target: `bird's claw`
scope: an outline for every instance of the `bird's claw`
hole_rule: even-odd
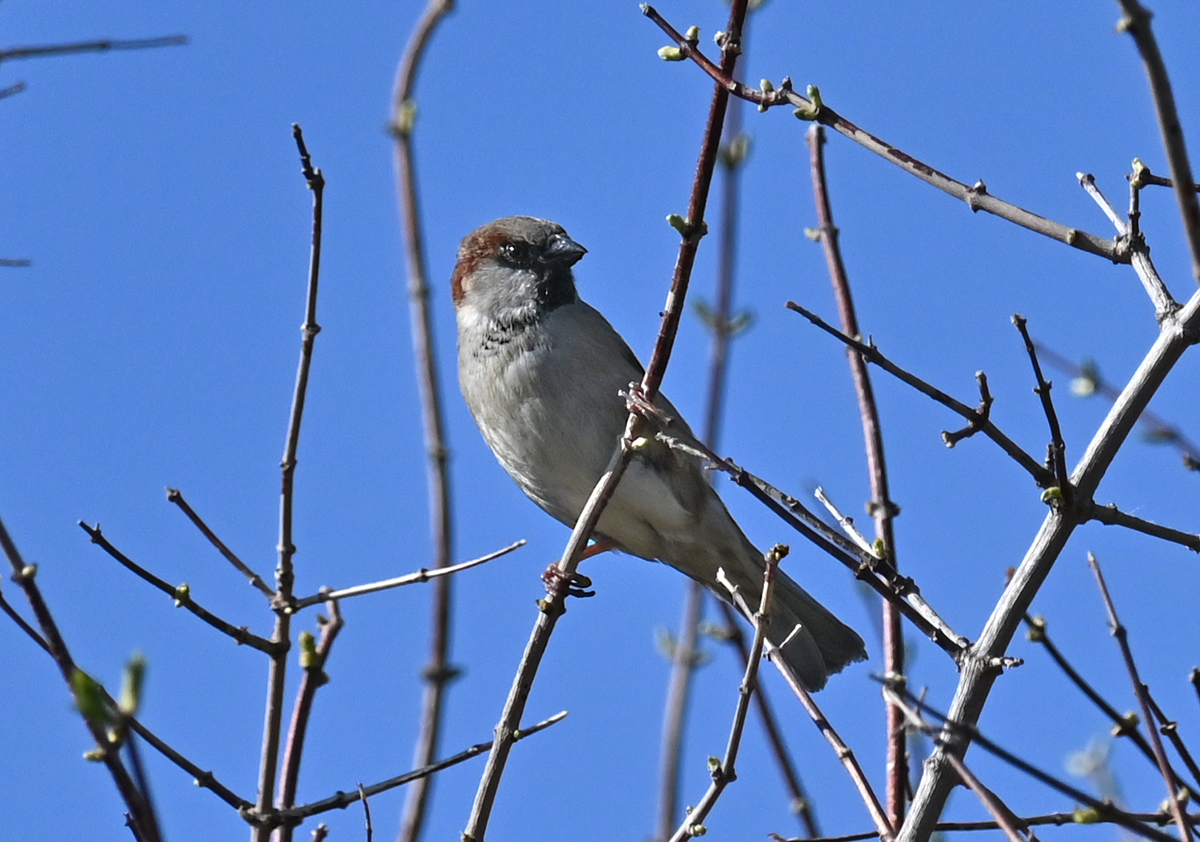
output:
[[[593,585],[591,579],[583,574],[576,572],[567,577],[555,562],[549,566],[541,577],[546,587],[548,593],[583,598],[595,596],[595,591],[585,590]]]
[[[648,399],[641,383],[634,381],[629,384],[629,390],[620,392],[626,401],[626,408],[631,412],[659,427],[666,427],[674,420]]]

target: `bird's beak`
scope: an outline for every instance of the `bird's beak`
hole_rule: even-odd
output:
[[[560,263],[570,266],[583,257],[587,250],[565,234],[557,234],[552,239],[544,255],[545,261]]]

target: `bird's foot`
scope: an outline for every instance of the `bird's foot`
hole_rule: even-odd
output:
[[[640,382],[630,382],[628,391],[619,392],[625,398],[627,409],[657,427],[664,428],[670,425],[674,420],[648,399]]]
[[[552,563],[541,576],[548,593],[553,594],[583,598],[594,596],[596,591],[585,590],[593,585],[590,578],[580,573],[576,572],[568,576],[563,573],[557,563]]]

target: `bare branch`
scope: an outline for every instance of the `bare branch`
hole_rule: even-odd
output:
[[[412,142],[415,116],[414,90],[418,71],[433,31],[453,7],[453,0],[430,0],[416,24],[397,69],[393,93],[391,125],[395,144],[395,162],[398,200],[406,251],[410,319],[414,359],[421,403],[427,463],[427,482],[434,569],[449,568],[453,555],[453,530],[448,463],[449,455],[444,428],[442,394],[435,351],[435,342]],[[450,578],[438,578],[432,591],[431,631],[429,660],[422,672],[425,681],[420,726],[414,752],[414,766],[430,765],[439,750],[442,714],[447,683],[459,672],[450,663],[450,635],[452,584]],[[422,777],[407,794],[399,838],[403,842],[416,842],[423,826],[430,793],[431,779]]]
[[[1085,396],[1095,393],[1102,395],[1114,402],[1120,394],[1119,390],[1104,379],[1095,365],[1089,362],[1078,365],[1059,354],[1044,343],[1034,341],[1040,356],[1055,367],[1068,373],[1078,381],[1083,381],[1080,385],[1081,393]],[[1157,443],[1170,443],[1181,451],[1185,468],[1200,472],[1200,447],[1193,443],[1178,429],[1147,409],[1142,411],[1138,420],[1146,429],[1145,438]]]
[[[568,543],[554,571],[548,598],[543,600],[540,613],[516,675],[496,731],[496,738],[464,833],[462,842],[482,842],[512,742],[512,732],[521,716],[540,661],[557,620],[565,609],[565,601],[585,546],[632,455],[631,444],[645,422],[633,406],[619,444],[581,512]],[[654,350],[640,385],[640,398],[651,405],[665,372],[684,306],[698,244],[706,229],[704,217],[712,175],[716,165],[728,95],[720,85],[715,87],[696,170],[686,220],[675,220],[683,237]],[[732,67],[740,47],[740,34],[745,17],[747,0],[733,0],[722,50],[722,66]]]
[[[971,742],[1031,777],[1085,805],[1093,811],[1097,821],[1111,822],[1126,828],[1140,836],[1160,842],[1177,842],[1174,838],[1145,824],[1136,816],[1118,808],[1111,801],[1097,799],[1030,764],[1002,748],[984,736],[975,728],[948,717],[915,697],[909,692],[893,688],[897,694],[902,696],[910,706],[938,720],[941,726],[927,723],[919,729],[934,740],[942,751],[949,752],[952,739],[967,736]]]
[[[1112,823],[1110,819],[1074,810],[1070,812],[1061,812],[1039,815],[1018,817],[1022,825],[1031,826]],[[785,839],[775,834],[771,834],[775,842],[861,842],[879,837],[876,831],[865,831],[859,833],[828,837],[798,837]],[[935,832],[962,831],[969,832],[1001,829],[996,821],[959,821],[955,822],[939,822],[935,827]],[[1127,815],[1136,820],[1148,823],[1167,823],[1171,819],[1163,813],[1158,813],[1128,813]],[[1194,825],[1200,825],[1200,813],[1187,814],[1188,821]]]
[[[1118,241],[1108,240],[1052,221],[990,195],[981,180],[969,187],[864,130],[840,115],[820,100],[819,90],[809,86],[810,99],[793,91],[790,78],[785,79],[779,87],[766,91],[744,85],[710,60],[650,6],[642,5],[643,11],[676,43],[683,54],[694,62],[730,94],[758,105],[760,110],[782,105],[794,106],[797,116],[826,125],[920,179],[964,202],[974,212],[982,210],[1078,249],[1121,263],[1129,263],[1128,249]]]
[[[1147,701],[1154,714],[1159,726],[1160,733],[1167,737],[1184,763],[1192,777],[1193,782],[1200,781],[1200,768],[1180,736],[1178,730],[1178,723],[1168,718],[1146,687],[1146,695]],[[1194,784],[1188,786],[1192,793],[1197,789]],[[1152,723],[1148,723],[1148,727],[1153,727]]]
[[[177,505],[192,522],[223,556],[240,572],[247,578],[251,585],[257,589],[269,599],[274,599],[275,593],[258,574],[251,569],[214,533],[185,500],[180,490],[168,487],[167,492],[168,501]]]
[[[298,691],[283,757],[283,765],[279,788],[279,809],[284,810],[293,807],[309,719],[317,689],[329,680],[324,670],[335,639],[344,624],[337,601],[330,599],[326,604],[329,611],[328,619],[321,618],[320,640],[315,645],[310,634],[302,633],[300,659],[304,674]],[[283,825],[280,842],[289,842],[292,836],[293,825]]]
[[[11,48],[0,50],[0,61],[42,57],[89,52],[99,52],[148,49],[162,47],[187,45],[189,38],[184,35],[171,35],[145,39],[117,40],[106,39],[58,44]]]
[[[1052,507],[972,650],[973,660],[963,664],[962,676],[949,712],[954,721],[971,727],[978,721],[998,673],[990,665],[1003,656],[1022,618],[1071,535],[1088,513],[1057,507]],[[1071,478],[1078,500],[1090,500],[1103,476],[1159,386],[1200,333],[1200,293],[1195,293],[1182,309],[1161,321],[1160,333],[1092,439]],[[970,732],[961,731],[948,747],[943,743],[928,760],[899,842],[912,842],[929,837],[956,779],[945,761],[945,751],[965,752]]]
[[[264,816],[273,806],[281,736],[284,692],[286,684],[287,654],[290,647],[291,613],[288,608],[293,598],[294,573],[292,560],[296,550],[293,539],[294,478],[299,439],[315,340],[321,328],[316,320],[322,238],[324,177],[320,169],[314,169],[299,124],[293,124],[293,135],[299,152],[302,173],[313,196],[312,237],[301,350],[281,469],[280,525],[276,576],[275,625],[272,640],[278,648],[270,663],[256,811]],[[264,826],[255,826],[252,842],[267,842],[271,831]]]
[[[819,832],[811,802],[802,784],[782,735],[764,686],[760,683],[756,688],[755,697],[769,744],[791,798],[790,808],[798,814],[809,836],[818,836]],[[725,601],[718,601],[718,607],[722,614],[725,626],[723,637],[737,651],[744,670],[748,665],[750,652],[734,609]]]
[[[877,544],[886,555],[893,569],[898,569],[893,518],[901,511],[891,498],[880,416],[866,361],[862,355],[848,347],[846,351],[858,401],[871,487],[871,500],[867,508],[874,520]],[[838,309],[842,332],[849,336],[861,336],[847,273],[840,251],[837,228],[834,222],[825,171],[823,150],[825,139],[821,125],[814,125],[805,133],[810,152],[810,166],[818,223],[818,237],[823,247]],[[908,786],[908,766],[906,736],[900,711],[890,704],[887,713],[887,797],[889,818],[893,827],[900,827],[904,819],[906,793]],[[905,674],[905,657],[901,615],[895,602],[885,599],[882,608],[883,647],[886,675],[898,677]]]
[[[1055,663],[1081,692],[1113,722],[1111,733],[1115,736],[1129,738],[1147,759],[1153,763],[1155,760],[1152,748],[1130,718],[1120,713],[1098,693],[1086,679],[1075,669],[1049,637],[1047,630],[1047,623],[1043,616],[1031,617],[1027,613],[1023,619],[1028,627],[1027,637],[1031,642],[1042,645]]]
[[[37,620],[46,649],[57,664],[67,686],[78,697],[77,684],[81,675],[90,687],[99,687],[97,683],[78,669],[36,582],[37,566],[25,563],[2,521],[0,521],[0,545],[13,570],[13,580],[24,593]],[[95,742],[99,760],[104,763],[129,811],[129,823],[136,837],[142,842],[162,842],[156,815],[146,796],[138,787],[121,760],[118,746],[109,736],[106,722],[97,718],[87,705],[77,705],[85,724]]]
[[[1193,278],[1200,283],[1200,202],[1192,188],[1193,178],[1183,133],[1166,68],[1151,26],[1152,14],[1136,0],[1117,0],[1124,14],[1117,29],[1131,33],[1144,63],[1156,110],[1164,147],[1191,255]]]
[[[1118,618],[1098,561],[1094,555],[1089,552],[1088,562],[1095,575],[1108,615],[1112,634],[1118,644],[1147,728],[1155,759],[1166,785],[1168,805],[1179,829],[1181,841],[1188,842],[1191,832],[1183,814],[1177,787],[1178,779],[1167,758],[1158,732],[1154,727],[1154,718],[1149,704],[1146,686],[1141,682],[1132,652],[1128,644],[1127,631]]]
[[[790,309],[801,314],[813,324],[841,341],[859,353],[869,363],[875,364],[905,383],[967,419],[977,429],[991,439],[1032,476],[1040,487],[1049,487],[1055,482],[1053,473],[1041,465],[998,429],[987,417],[984,411],[972,409],[893,363],[883,355],[872,341],[865,343],[834,328],[814,313],[790,300],[786,306]],[[990,408],[990,394],[986,394],[984,404]],[[947,445],[952,447],[953,443],[944,432]],[[958,440],[963,434],[948,434]],[[986,381],[981,381],[981,390],[986,388]]]
[[[1200,534],[1188,533],[1168,527],[1162,526],[1119,510],[1115,504],[1101,505],[1093,503],[1089,518],[1107,525],[1118,525],[1164,540],[1179,544],[1195,552],[1200,552]]]
[[[1045,381],[1034,344],[1028,332],[1026,319],[1021,314],[1015,314],[1011,319],[1021,335],[1034,372],[1037,385],[1034,390],[1039,397],[1047,420],[1051,438],[1048,461],[1054,472],[1057,486],[1067,505],[1073,501],[1073,493],[1066,464],[1066,447],[1051,395],[1052,383]]]
[[[735,321],[732,316],[739,203],[739,177],[747,152],[747,139],[740,134],[741,120],[740,101],[733,100],[728,105],[725,117],[724,136],[729,139],[722,145],[719,157],[722,185],[717,250],[715,304],[711,309],[697,301],[696,309],[711,336],[709,372],[703,440],[715,448],[720,433],[731,340],[735,334]],[[667,840],[678,823],[683,734],[692,678],[697,665],[697,638],[706,600],[704,587],[696,580],[686,581],[681,629],[674,649],[664,711],[660,763],[660,775],[656,840]],[[744,27],[742,35],[743,55],[745,51],[746,32]]]
[[[237,627],[215,615],[195,602],[191,595],[190,588],[186,583],[175,586],[168,583],[139,565],[111,544],[103,534],[99,524],[93,527],[80,520],[77,524],[90,535],[91,540],[126,568],[170,597],[177,607],[184,608],[208,624],[230,637],[240,645],[246,645],[272,656],[280,650],[278,644],[250,632],[247,626]]]
[[[418,780],[487,752],[494,745],[492,740],[476,744],[457,754],[429,765],[366,787],[358,786],[354,792],[338,792],[334,796],[274,814],[271,819],[276,822],[296,822],[308,817],[336,809],[343,809],[359,800],[362,795],[372,796]],[[528,728],[516,729],[514,739],[520,741],[563,720],[568,715],[565,710]]]
[[[888,562],[858,548],[854,542],[844,537],[814,515],[797,500],[743,469],[731,461],[718,456],[697,442],[690,443],[659,433],[655,438],[673,448],[710,462],[718,469],[727,472],[736,484],[746,489],[757,499],[815,545],[855,573],[856,578],[865,583],[886,599],[896,601],[901,612],[913,622],[919,630],[957,661],[966,655],[969,641],[953,631],[921,596],[919,587],[912,578],[901,576]]]
[[[764,582],[758,608],[753,615],[755,632],[746,664],[743,680],[739,686],[737,702],[724,758],[721,762],[708,761],[712,782],[707,791],[670,838],[670,842],[680,842],[703,834],[705,820],[728,785],[736,779],[736,763],[749,706],[757,684],[757,676],[765,641],[765,632],[769,622],[769,609],[776,571],[780,560],[787,554],[787,546],[777,545],[765,555]],[[724,570],[718,570],[718,577],[729,591],[732,597],[737,598],[737,587],[724,579]]]
[[[1136,225],[1138,212],[1134,203],[1128,221],[1122,217],[1100,191],[1092,174],[1077,173],[1080,183],[1093,198],[1113,223],[1120,237],[1124,238],[1129,242],[1131,250],[1131,262],[1153,303],[1159,320],[1166,314],[1177,310],[1179,305],[1174,299],[1153,264],[1144,237]],[[1131,201],[1136,202],[1138,184],[1131,178]]]
[[[1022,828],[1021,821],[1012,810],[975,776],[962,760],[949,754],[953,768],[966,786],[974,792],[987,811],[994,816],[997,825],[1011,842],[1026,842],[1030,837],[1026,828]],[[883,692],[885,697],[905,718],[914,727],[918,729],[933,730],[921,718],[919,713],[909,706],[895,693],[886,684]]]
[[[525,545],[526,541],[522,539],[501,549],[475,559],[455,565],[430,570],[423,568],[414,573],[382,581],[335,590],[326,588],[314,595],[294,600],[291,608],[297,611],[304,608],[333,599],[343,599],[413,584],[434,580],[481,565],[505,555]]]

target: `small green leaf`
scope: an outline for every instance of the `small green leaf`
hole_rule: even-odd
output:
[[[135,652],[126,665],[123,676],[122,688],[119,701],[120,710],[124,713],[131,716],[136,714],[139,709],[146,668],[146,658],[139,652]]]
[[[77,709],[89,722],[105,725],[111,721],[111,713],[105,701],[102,687],[98,682],[82,670],[75,668],[70,679]]]
[[[688,223],[680,214],[670,214],[666,217],[668,224],[683,236],[687,237],[691,229]]]
[[[318,655],[316,645],[316,638],[309,630],[300,631],[299,640],[300,653],[299,660],[301,668],[307,670],[317,665],[318,661]]]
[[[657,51],[658,56],[664,61],[675,62],[686,60],[686,56],[681,48],[677,46],[664,46]]]

